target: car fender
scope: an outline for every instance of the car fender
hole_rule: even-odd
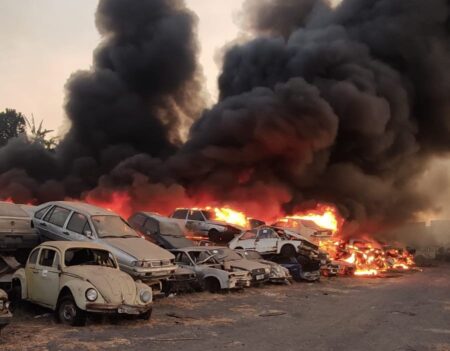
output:
[[[229,284],[229,273],[225,271],[213,268],[208,268],[204,270],[202,279],[204,280],[210,277],[212,277],[218,279],[220,283],[222,289],[224,289],[228,288]]]
[[[25,301],[28,297],[27,282],[24,268],[20,268],[13,274],[12,279],[13,284],[15,280],[16,281],[19,281],[21,285],[21,299],[25,299]]]
[[[301,242],[295,241],[290,240],[286,241],[279,240],[277,244],[277,252],[280,253],[283,247],[287,245],[289,245],[293,246],[296,252],[298,252],[299,246],[300,244],[301,246]]]
[[[77,306],[82,310],[86,310],[86,303],[88,302],[85,295],[87,289],[92,288],[96,289],[99,294],[97,300],[95,300],[96,303],[100,303],[105,302],[99,291],[92,284],[87,281],[76,279],[67,282],[62,286],[60,291],[60,295],[63,290],[68,289],[71,293],[74,299]],[[54,306],[58,305],[56,301]]]

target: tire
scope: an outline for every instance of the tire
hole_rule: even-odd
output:
[[[205,289],[211,293],[218,293],[221,289],[220,283],[218,279],[211,277],[205,279]]]
[[[22,289],[20,281],[14,281],[11,289],[8,293],[9,299],[11,302],[10,310],[14,312],[19,304],[22,300]]]
[[[152,313],[152,309],[151,307],[148,311],[139,315],[139,319],[146,320],[148,321],[151,317]]]
[[[209,229],[208,236],[209,240],[213,242],[220,242],[220,233],[215,229],[211,229],[210,231]]]
[[[84,326],[86,322],[86,312],[78,308],[72,295],[66,295],[61,297],[58,303],[56,314],[57,312],[58,321],[66,325],[75,326]]]
[[[280,253],[283,257],[293,257],[296,255],[296,251],[293,245],[287,244],[282,247]]]

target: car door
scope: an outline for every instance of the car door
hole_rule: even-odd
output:
[[[257,230],[250,230],[246,232],[240,237],[240,238],[237,243],[236,246],[237,247],[248,250],[255,250],[256,241],[257,235]]]
[[[35,270],[39,273],[34,274],[33,291],[33,301],[46,306],[53,307],[55,304],[59,294],[60,256],[57,250],[47,248],[41,248],[38,260],[35,266]]]
[[[175,211],[171,217],[174,220],[183,228],[185,228],[188,211],[187,209],[179,209]]]
[[[38,228],[44,235],[48,240],[70,240],[68,233],[62,233],[66,230],[63,229],[65,225],[68,218],[72,211],[68,209],[55,205],[51,210],[46,213],[42,220],[38,221]]]
[[[273,229],[269,228],[262,228],[258,230],[255,247],[256,251],[260,252],[261,253],[272,253],[277,251],[277,245],[279,238],[278,236]]]
[[[67,240],[76,241],[87,241],[91,240],[92,236],[92,230],[89,223],[88,218],[84,215],[77,212],[73,212],[70,217],[66,225],[63,229],[62,233],[67,236]]]
[[[34,214],[33,222],[37,231],[43,240],[43,241],[50,240],[57,240],[57,238],[53,236],[53,232],[52,234],[48,229],[47,221],[49,216],[49,213],[53,211],[54,206],[50,205],[41,209]]]
[[[205,219],[201,211],[197,210],[189,210],[186,225],[186,229],[196,233],[200,233],[204,234],[208,232],[208,229],[206,225]]]
[[[29,256],[28,260],[25,267],[25,272],[27,292],[28,299],[33,300],[34,298],[33,294],[35,290],[34,289],[34,285],[37,278],[39,272],[36,266],[40,249],[39,247],[35,249],[34,249]]]

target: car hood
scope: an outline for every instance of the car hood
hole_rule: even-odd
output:
[[[102,240],[113,247],[122,251],[133,257],[137,260],[167,260],[174,259],[174,255],[168,251],[144,239],[140,238],[106,238]]]
[[[269,267],[265,264],[260,263],[256,261],[246,260],[248,259],[241,259],[243,260],[239,260],[224,262],[224,266],[230,266],[231,268],[235,268],[244,270],[251,271],[255,269],[259,269],[263,268],[264,269]]]
[[[117,269],[107,267],[95,266],[80,265],[76,266],[66,267],[63,272],[70,275],[74,275],[79,278],[87,281],[92,284],[102,297],[109,303],[118,303],[135,304],[136,292],[136,286],[134,280],[128,274]]]

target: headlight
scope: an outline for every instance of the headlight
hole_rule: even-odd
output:
[[[152,262],[142,261],[134,261],[133,264],[135,267],[146,268],[148,268],[152,266],[151,263]]]
[[[270,274],[270,269],[268,268],[266,268],[264,269],[266,274]]]
[[[151,301],[152,299],[152,292],[148,290],[144,289],[140,291],[140,298],[143,303],[147,303]]]
[[[96,290],[92,288],[88,288],[90,289],[87,289],[85,295],[87,300],[92,302],[96,300],[98,296],[98,294]]]

